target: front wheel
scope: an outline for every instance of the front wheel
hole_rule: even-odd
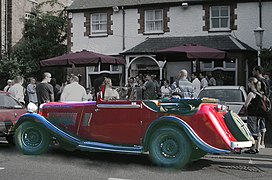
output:
[[[180,168],[184,166],[189,162],[192,150],[191,144],[186,136],[182,131],[175,127],[164,127],[155,131],[152,135],[150,141],[149,150],[149,154],[152,161],[153,162],[159,166],[172,167]]]
[[[46,130],[46,129],[39,124],[38,123],[30,122],[24,122],[16,129],[15,134],[15,142],[17,147],[25,154],[30,155],[34,155],[41,154],[47,151],[50,143],[50,135]]]

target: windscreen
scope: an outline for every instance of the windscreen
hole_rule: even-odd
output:
[[[242,93],[239,89],[223,89],[225,90],[219,89],[204,89],[206,90],[202,90],[199,95],[199,98],[203,98],[203,97],[219,99],[220,101],[229,102],[244,102],[244,99]]]

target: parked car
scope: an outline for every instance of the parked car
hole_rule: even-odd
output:
[[[204,88],[203,88],[200,93],[199,92],[198,98],[203,98],[203,97],[219,99],[220,101],[220,103],[222,103],[229,107],[229,109],[233,111],[239,115],[245,123],[247,118],[246,115],[246,111],[243,107],[244,104],[247,97],[247,94],[244,87],[242,86],[208,86]]]
[[[11,96],[10,97],[9,93],[2,91],[0,91],[0,137],[6,137],[6,139],[11,145],[13,142],[13,138],[14,132],[13,127],[17,119],[23,114],[27,112],[25,107],[19,102]]]
[[[188,163],[199,159],[208,153],[230,153],[234,151],[241,151],[242,148],[247,148],[252,146],[252,137],[240,118],[233,112],[227,111],[226,107],[218,104],[215,99],[171,99],[139,101],[129,100],[103,100],[99,97],[97,101],[83,102],[54,102],[42,104],[39,109],[39,113],[29,113],[20,117],[15,126],[15,143],[24,154],[40,154],[47,151],[50,143],[57,141],[63,148],[69,150],[97,151],[132,154],[149,154],[149,156],[154,163],[160,166],[183,167]]]

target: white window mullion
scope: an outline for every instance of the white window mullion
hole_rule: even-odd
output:
[[[105,13],[93,13],[95,14],[91,14],[91,25],[90,23],[91,29],[91,35],[95,35],[93,36],[100,35],[107,35],[107,14]]]
[[[158,10],[146,10],[145,13],[145,32],[148,33],[152,33],[163,32],[163,10],[159,9],[160,10],[156,9]]]
[[[211,21],[210,29],[213,30],[223,30],[230,29],[230,7],[228,6],[212,6],[210,9],[210,23]]]

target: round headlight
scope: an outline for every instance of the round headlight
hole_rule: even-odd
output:
[[[31,113],[37,112],[38,108],[37,105],[33,104],[35,103],[30,102],[27,106],[27,110],[30,114]]]

